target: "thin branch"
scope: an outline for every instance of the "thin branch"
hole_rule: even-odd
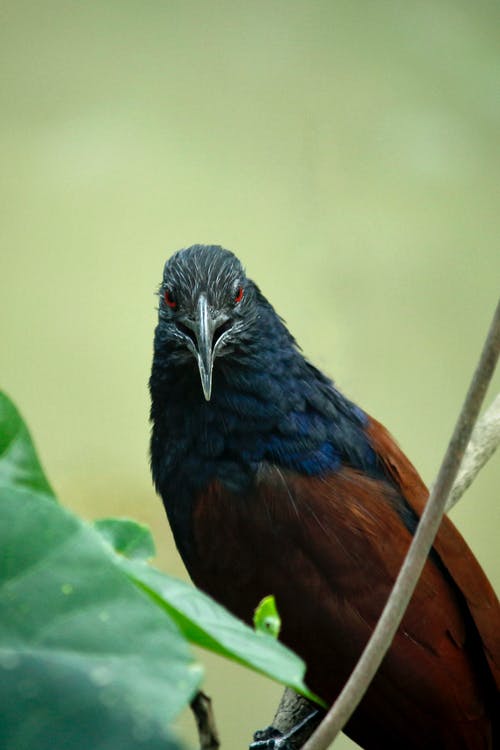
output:
[[[200,750],[217,750],[220,745],[218,733],[213,712],[211,699],[200,690],[193,699],[190,705],[195,717],[200,743]]]
[[[491,457],[500,444],[500,395],[499,393],[489,408],[477,423],[471,437],[458,474],[446,504],[446,513],[455,505],[472,483],[479,472]]]
[[[481,355],[436,480],[413,540],[388,601],[373,633],[358,663],[336,701],[318,728],[304,745],[303,750],[325,750],[335,738],[353,713],[369,685],[389,648],[406,609],[423,567],[444,514],[446,501],[456,476],[488,386],[494,371],[500,351],[500,301],[496,309]]]

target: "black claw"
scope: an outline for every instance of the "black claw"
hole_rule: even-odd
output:
[[[278,730],[271,726],[263,730],[259,730],[254,733],[254,740],[249,747],[249,750],[291,750],[287,744],[286,737]]]
[[[263,730],[259,730],[254,733],[254,740],[248,750],[295,750],[297,746],[293,739],[297,737],[306,727],[314,722],[319,723],[321,713],[315,709],[284,734],[275,728],[270,726]]]

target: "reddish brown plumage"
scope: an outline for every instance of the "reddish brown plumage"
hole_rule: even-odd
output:
[[[449,518],[445,516],[434,543],[434,547],[446,569],[466,600],[468,608],[480,635],[486,657],[497,688],[500,689],[500,615],[498,598],[482,569],[465,541]],[[403,453],[384,426],[372,418],[368,432],[374,448],[401,489],[403,496],[419,517],[422,513],[428,496],[428,491],[415,468]]]
[[[244,497],[233,494],[215,482],[197,500],[193,517],[198,562],[189,569],[195,582],[246,621],[251,621],[253,609],[263,595],[274,593],[283,619],[282,639],[307,660],[309,687],[329,701],[333,701],[345,681],[380,615],[412,537],[398,510],[402,499],[389,483],[372,479],[348,467],[324,477],[304,477],[270,466],[263,471],[253,492]],[[351,737],[368,748],[492,748],[492,717],[497,696],[494,685],[500,669],[500,611],[497,599],[476,559],[450,521],[445,519],[434,546],[435,556],[427,562],[420,581],[388,656],[348,727]],[[381,424],[372,419],[368,429],[372,445],[408,504],[420,516],[427,497],[427,490],[414,468]]]

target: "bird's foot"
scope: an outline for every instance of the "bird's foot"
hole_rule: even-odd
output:
[[[263,730],[256,731],[254,734],[254,740],[248,750],[295,750],[303,744],[302,736],[308,725],[313,724],[313,729],[320,711],[314,710],[312,712],[285,733],[284,733],[272,726],[270,726]],[[294,741],[301,738],[300,746]]]
[[[289,745],[287,748],[286,737],[283,733],[271,726],[270,726],[263,730],[259,730],[254,733],[254,740],[250,746],[249,750],[289,750]]]

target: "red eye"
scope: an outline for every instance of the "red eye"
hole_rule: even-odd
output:
[[[170,308],[175,309],[177,308],[177,302],[171,291],[167,290],[165,290],[164,294],[164,298],[165,302]]]
[[[234,300],[235,304],[238,304],[242,299],[244,294],[244,290],[242,286],[241,285],[238,289],[237,293]]]

